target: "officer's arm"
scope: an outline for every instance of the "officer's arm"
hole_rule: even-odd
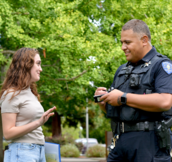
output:
[[[156,93],[137,95],[139,94],[128,94],[127,96],[128,102],[127,100],[127,105],[147,111],[156,112],[166,111],[170,109],[172,105],[172,94],[171,96],[172,90],[172,86],[171,82],[172,78],[171,70],[172,63],[169,61],[158,61],[152,70],[151,75],[152,77],[151,82],[154,86],[154,92]],[[167,68],[169,65],[170,69]]]
[[[129,93],[127,95],[127,105],[132,107],[140,109],[145,111],[156,112],[160,112],[169,110],[172,106],[172,95],[167,93],[160,93],[162,94],[157,93],[141,95]]]
[[[139,94],[127,93],[126,98],[127,98],[126,105],[136,108],[146,111],[155,112],[159,112],[166,111],[170,109],[172,105],[172,95],[167,93],[161,93],[143,94]],[[119,90],[116,89],[112,91],[111,92],[104,95],[100,98],[102,100],[113,106],[118,106],[122,105],[121,102],[121,96],[125,93]]]

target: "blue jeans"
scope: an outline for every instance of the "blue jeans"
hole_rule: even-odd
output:
[[[10,144],[9,145],[9,149],[4,151],[4,162],[46,162],[45,155],[45,150],[43,145],[34,144],[24,143],[12,143]]]

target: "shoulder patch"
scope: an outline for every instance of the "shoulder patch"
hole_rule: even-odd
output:
[[[164,70],[167,74],[171,74],[172,72],[172,64],[168,62],[162,62],[162,66]]]

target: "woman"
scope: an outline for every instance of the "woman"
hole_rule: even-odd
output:
[[[5,150],[4,162],[18,162],[16,161],[25,162],[46,162],[45,157],[44,145],[45,141],[41,126],[55,113],[51,112],[56,108],[54,107],[50,109],[44,113],[44,109],[40,103],[40,98],[36,87],[36,83],[34,83],[40,79],[40,74],[42,71],[41,64],[41,60],[38,51],[34,49],[28,48],[20,48],[14,55],[12,61],[8,70],[0,92],[0,101],[2,117],[3,132],[5,139],[13,141],[9,145],[7,150]]]

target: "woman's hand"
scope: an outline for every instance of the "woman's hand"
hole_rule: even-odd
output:
[[[42,116],[39,120],[40,126],[42,125],[46,122],[48,122],[46,121],[50,118],[49,117],[54,115],[54,112],[51,111],[53,111],[57,108],[54,106],[55,107],[51,108],[45,112],[44,113]]]

